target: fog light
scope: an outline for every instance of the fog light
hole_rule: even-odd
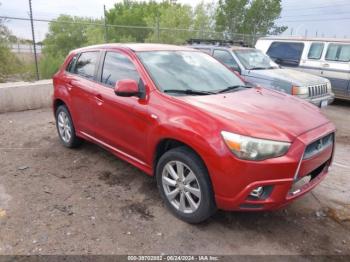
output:
[[[260,186],[261,187],[258,187],[251,191],[250,196],[257,198],[260,198],[262,195],[264,191],[264,188]]]

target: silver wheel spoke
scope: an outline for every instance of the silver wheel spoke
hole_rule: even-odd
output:
[[[174,161],[169,161],[163,168],[161,181],[164,192],[168,202],[177,210],[183,213],[189,214],[195,212],[199,208],[201,200],[201,192],[198,180],[196,174],[184,163],[178,160]],[[185,178],[185,173],[187,175]]]
[[[177,161],[176,164],[177,169],[177,173],[178,177],[182,180],[184,179],[184,166],[181,162]]]
[[[186,177],[184,181],[185,184],[188,184],[195,180],[196,180],[196,178],[193,172],[191,171]]]
[[[180,192],[178,188],[174,189],[173,191],[166,193],[167,196],[170,201],[172,201]]]
[[[197,197],[200,198],[201,196],[200,190],[196,188],[192,187],[188,185],[184,187],[191,193]]]
[[[177,174],[173,168],[170,164],[167,164],[166,167],[166,169],[173,179],[176,180],[179,178]]]
[[[193,199],[190,193],[188,192],[186,192],[185,195],[190,205],[192,211],[195,211],[198,207],[198,206]]]
[[[63,124],[64,124],[64,120],[61,112],[58,117],[59,122]]]
[[[175,187],[176,185],[176,181],[172,179],[171,179],[168,177],[163,176],[162,179],[163,179],[163,183],[167,185]]]
[[[182,192],[181,191],[180,196],[179,209],[180,211],[184,211],[186,207],[185,204],[185,194],[186,193]]]

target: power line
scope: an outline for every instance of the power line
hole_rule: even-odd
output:
[[[300,20],[283,20],[283,19],[279,22],[329,22],[327,23],[331,22],[327,19],[312,19],[306,20],[308,19]],[[348,19],[348,17],[346,18],[332,18],[332,22],[333,21],[350,20],[350,16]]]
[[[349,14],[349,12],[331,12],[333,13],[325,14],[318,13],[310,14],[304,14],[298,15],[284,16],[281,17],[285,18],[290,18],[301,17],[318,16],[323,16],[321,17],[332,15],[336,15]]]
[[[350,6],[350,3],[346,3],[348,4],[338,4],[328,5],[313,7],[307,7],[301,8],[303,7],[297,8],[285,8],[284,10],[292,11],[295,10],[305,10],[322,9],[335,7]]]

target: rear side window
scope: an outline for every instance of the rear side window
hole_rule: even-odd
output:
[[[102,71],[102,77],[101,82],[106,85],[114,87],[116,83],[120,80],[131,79],[139,82],[140,77],[134,65],[129,58],[124,55],[120,53],[112,52],[107,52],[106,54]]]
[[[326,60],[335,61],[345,62],[349,62],[350,60],[350,45],[338,44],[329,44],[326,56]]]
[[[223,50],[214,50],[214,52],[213,57],[215,58],[230,68],[237,68],[239,67],[237,63],[234,59],[232,55],[227,51]]]
[[[83,77],[90,79],[94,79],[95,75],[96,64],[97,64],[99,52],[85,52],[80,55],[80,56],[77,61],[73,72]]]
[[[303,43],[283,42],[273,42],[270,47],[267,53],[274,61],[280,64],[290,66],[298,66],[300,61],[304,46],[304,44]]]
[[[75,55],[71,60],[68,65],[66,69],[66,71],[73,73],[74,71],[75,66],[78,56],[79,55]]]
[[[324,43],[312,43],[308,54],[308,59],[312,59],[319,60],[321,58],[324,47]]]

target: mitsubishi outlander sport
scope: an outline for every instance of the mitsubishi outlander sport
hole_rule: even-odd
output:
[[[167,45],[143,44],[108,44],[73,50],[53,79],[54,85],[53,106],[59,137],[63,145],[69,148],[77,147],[84,140],[95,143],[150,175],[156,177],[159,190],[166,205],[174,215],[190,223],[198,223],[210,217],[216,209],[252,211],[271,210],[282,207],[311,190],[326,176],[333,157],[335,127],[316,107],[305,101],[278,91],[256,87],[248,88],[235,73],[209,55],[190,48]]]

